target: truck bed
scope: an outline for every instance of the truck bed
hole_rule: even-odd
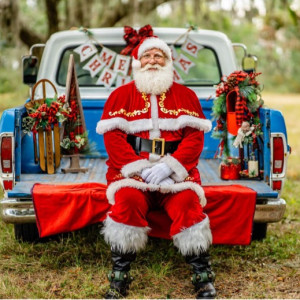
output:
[[[55,174],[49,175],[45,173],[35,174],[21,174],[20,182],[17,182],[13,190],[8,192],[8,198],[31,198],[31,190],[34,184],[36,183],[59,184],[91,182],[97,182],[106,183],[106,179],[105,176],[107,168],[105,163],[107,159],[91,158],[84,158],[80,159],[80,166],[88,169],[87,173],[63,173],[62,169],[70,167],[70,158],[64,157],[61,162],[61,164]],[[275,191],[273,191],[267,183],[263,181],[253,180],[231,180],[227,181],[220,179],[219,172],[219,167],[220,161],[217,159],[200,159],[198,166],[201,176],[203,186],[220,185],[226,185],[239,184],[251,188],[257,192],[257,197],[262,199],[269,198],[277,198],[279,194]]]

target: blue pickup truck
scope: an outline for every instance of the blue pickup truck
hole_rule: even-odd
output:
[[[1,218],[6,223],[14,224],[15,238],[21,241],[34,241],[38,239],[35,215],[32,199],[31,190],[35,183],[61,183],[106,182],[106,153],[102,136],[97,134],[95,128],[101,116],[106,99],[116,86],[131,79],[123,72],[121,77],[106,83],[99,81],[101,72],[95,74],[97,69],[91,70],[87,65],[88,60],[84,60],[79,53],[88,55],[90,60],[98,55],[102,48],[108,49],[114,54],[119,54],[126,45],[123,39],[123,28],[102,28],[89,30],[89,34],[81,30],[71,30],[53,34],[46,44],[33,45],[30,50],[30,55],[24,58],[24,82],[32,88],[33,84],[40,79],[46,79],[52,82],[59,95],[65,94],[69,55],[74,55],[82,107],[90,142],[94,143],[97,155],[80,155],[80,166],[88,168],[88,172],[66,173],[61,171],[69,166],[69,158],[63,156],[59,166],[53,174],[44,173],[34,156],[34,148],[33,133],[24,133],[21,121],[28,115],[25,105],[30,99],[24,99],[24,105],[5,110],[0,121],[0,182],[5,194],[1,202]],[[259,168],[261,173],[259,178],[245,178],[234,180],[223,180],[220,176],[220,159],[215,155],[219,146],[219,141],[213,138],[211,132],[205,134],[205,145],[198,165],[203,185],[224,185],[237,184],[249,187],[257,192],[257,196],[252,238],[261,239],[265,237],[268,223],[280,221],[284,216],[286,201],[280,197],[286,175],[287,160],[290,149],[288,144],[285,122],[281,112],[263,106],[259,111],[262,135]],[[188,32],[184,29],[168,28],[154,28],[154,33],[172,46],[176,54],[184,60],[181,66],[177,64],[176,80],[193,89],[198,97],[206,117],[212,120],[215,128],[216,122],[212,117],[213,100],[216,96],[216,87],[221,81],[222,77],[242,68],[238,64],[235,52],[235,47],[243,47],[245,61],[256,58],[248,54],[245,45],[232,43],[225,34],[216,31],[202,30]],[[182,51],[188,39],[197,46],[197,55],[189,55]],[[38,58],[34,55],[36,50],[43,51],[37,72]],[[47,97],[54,97],[54,91],[49,88]],[[110,65],[111,71],[115,67]]]

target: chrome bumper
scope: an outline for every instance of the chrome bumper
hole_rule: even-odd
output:
[[[0,203],[1,207],[1,214],[2,220],[6,223],[18,224],[23,223],[35,223],[36,219],[32,200],[30,199],[25,200],[13,199],[5,199]],[[280,221],[283,217],[286,208],[286,204],[285,200],[281,198],[276,200],[268,200],[267,204],[257,204],[254,217],[254,222],[261,223],[269,223],[276,222]]]
[[[34,223],[36,222],[35,213],[32,200],[30,199],[23,200],[15,199],[5,199],[0,202],[1,212],[1,216],[2,220],[6,223],[19,224],[30,223]]]
[[[254,222],[259,223],[271,223],[280,221],[283,217],[286,209],[286,202],[284,199],[280,198],[280,199],[271,200],[270,198],[267,203],[268,204],[257,204],[256,206],[254,218]]]

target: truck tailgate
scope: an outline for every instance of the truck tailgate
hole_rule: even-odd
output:
[[[61,184],[91,182],[97,182],[106,183],[106,179],[105,176],[107,168],[105,163],[107,159],[91,158],[84,158],[80,159],[80,166],[88,169],[87,173],[63,173],[60,169],[68,168],[70,163],[68,158],[62,158],[61,165],[54,175],[49,175],[44,173],[38,174],[21,174],[21,181],[17,182],[13,190],[8,192],[8,198],[31,198],[31,189],[35,183],[54,184]],[[257,192],[257,198],[277,198],[279,194],[275,191],[273,191],[267,183],[263,181],[253,180],[245,180],[225,181],[219,178],[219,160],[215,159],[201,159],[198,166],[201,176],[203,186],[208,185],[224,185],[239,184],[251,188]]]

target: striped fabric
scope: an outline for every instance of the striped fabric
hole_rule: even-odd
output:
[[[246,103],[246,101],[244,97],[240,95],[240,93],[238,87],[236,87],[235,90],[237,94],[236,102],[235,106],[236,118],[237,125],[240,127],[245,118],[245,108],[247,108]]]

